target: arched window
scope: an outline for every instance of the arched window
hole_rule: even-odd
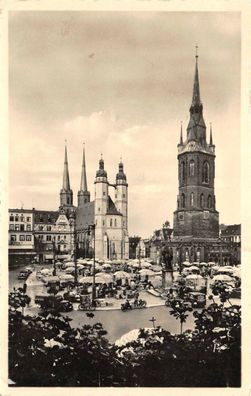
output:
[[[185,208],[186,204],[186,198],[184,192],[181,196],[181,207],[184,208]]]
[[[184,182],[185,180],[185,164],[182,160],[181,165],[181,181]]]
[[[212,206],[212,198],[210,194],[208,197],[207,204],[208,208],[211,208]]]
[[[203,209],[204,208],[205,202],[204,198],[204,194],[202,193],[200,196],[200,205]]]
[[[190,195],[190,204],[192,208],[194,205],[194,194],[193,191]]]
[[[112,227],[113,223],[111,218],[110,221],[110,227]]]
[[[189,176],[194,176],[195,171],[195,167],[194,160],[191,160],[189,164]]]
[[[114,223],[115,228],[117,225],[117,220],[115,218]]]
[[[70,204],[70,200],[68,196],[67,199],[67,204]]]
[[[209,164],[206,160],[203,165],[202,174],[202,181],[205,183],[209,183]]]

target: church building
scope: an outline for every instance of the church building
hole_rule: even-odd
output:
[[[109,183],[106,171],[104,167],[104,161],[102,157],[99,162],[99,168],[96,173],[95,184],[95,196],[92,202],[87,184],[85,153],[85,146],[83,150],[82,171],[81,176],[80,189],[78,192],[78,198],[77,207],[73,207],[73,193],[70,186],[67,153],[67,149],[65,146],[65,157],[63,179],[63,185],[60,194],[60,210],[65,212],[70,217],[74,218],[77,243],[77,250],[87,256],[90,252],[95,250],[95,258],[102,260],[115,260],[128,259],[129,255],[128,220],[128,185],[122,161],[120,161],[115,183],[113,184]],[[112,188],[114,191],[114,201],[110,192]]]

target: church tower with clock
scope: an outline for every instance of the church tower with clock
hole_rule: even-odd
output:
[[[210,124],[210,135],[209,142],[207,142],[205,122],[203,116],[203,107],[200,96],[199,78],[198,69],[198,56],[196,52],[195,71],[193,89],[192,102],[190,108],[190,119],[187,128],[187,136],[183,141],[182,128],[181,124],[180,141],[178,145],[178,172],[179,188],[177,200],[177,208],[174,213],[174,229],[173,233],[174,239],[178,240],[194,242],[215,240],[219,238],[219,214],[216,208],[216,204],[214,187],[215,171],[215,147],[212,136],[212,127]]]

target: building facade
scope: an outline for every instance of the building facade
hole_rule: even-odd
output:
[[[51,262],[55,259],[61,260],[75,256],[90,257],[95,253],[96,258],[102,260],[129,259],[128,216],[128,186],[122,161],[120,162],[115,184],[110,184],[107,177],[107,173],[104,168],[104,161],[101,157],[99,164],[99,168],[96,173],[95,184],[95,196],[93,201],[90,200],[90,193],[87,186],[85,155],[85,148],[83,148],[83,156],[80,189],[77,196],[77,207],[73,203],[73,192],[70,185],[70,180],[68,162],[67,147],[65,146],[63,181],[60,193],[60,202],[58,210],[53,211],[30,209],[9,209],[9,250],[10,264],[28,262],[34,260],[38,262]],[[111,188],[114,192],[114,201],[111,197]]]
[[[33,223],[34,225],[34,210],[22,209],[9,209],[9,262],[13,265],[18,265],[22,263],[28,263],[33,260],[35,255],[34,244]]]

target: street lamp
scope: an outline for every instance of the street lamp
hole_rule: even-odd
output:
[[[52,239],[53,253],[53,276],[56,276],[56,267],[55,252],[55,237],[54,235]]]
[[[93,230],[93,235],[94,241],[93,248],[94,246],[93,257],[93,278],[92,295],[92,303],[93,307],[95,303],[96,293],[95,275],[95,224],[90,224],[88,228],[90,233],[91,230]]]

